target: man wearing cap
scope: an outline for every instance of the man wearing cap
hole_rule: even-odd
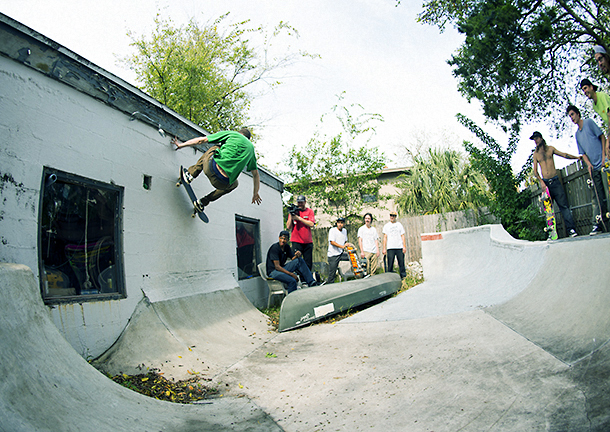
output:
[[[592,84],[590,80],[586,79],[583,79],[580,85],[585,95],[592,100],[594,110],[601,118],[605,126],[606,132],[606,136],[608,136],[608,130],[610,123],[610,96],[603,92],[598,92],[598,87]]]
[[[397,213],[393,211],[390,214],[390,222],[384,225],[383,230],[383,254],[386,255],[387,263],[387,271],[392,272],[395,258],[397,259],[401,278],[406,278],[406,272],[404,260],[404,256],[406,252],[406,247],[405,230],[401,223],[397,221]]]
[[[606,212],[603,198],[605,193],[601,174],[601,170],[606,154],[606,139],[603,133],[596,123],[591,119],[583,119],[579,109],[572,105],[567,108],[567,113],[574,124],[578,126],[575,136],[577,143],[579,152],[582,156],[582,160],[586,163],[589,173],[594,185],[595,190],[592,196],[592,214],[593,228],[589,235],[595,235],[602,232],[601,224],[597,221],[596,216],[599,215],[605,219]],[[597,197],[599,197],[599,207]]]
[[[297,203],[298,211],[294,214],[289,212],[286,229],[292,231],[291,238],[292,246],[296,251],[300,251],[311,272],[312,268],[313,240],[311,230],[315,224],[314,210],[306,207],[306,197],[300,194],[297,198]]]
[[[345,250],[348,245],[354,247],[348,240],[347,230],[344,228],[345,220],[343,217],[339,217],[336,223],[336,227],[330,228],[328,239],[329,243],[327,255],[329,266],[329,277],[326,283],[333,283],[336,277],[337,268],[340,261],[349,261],[349,257]]]
[[[536,147],[533,156],[533,171],[539,182],[542,189],[544,190],[548,187],[551,199],[556,202],[559,207],[563,217],[568,235],[572,237],[578,236],[575,230],[575,224],[573,218],[564,189],[559,179],[554,163],[553,155],[555,154],[567,159],[580,159],[580,157],[561,152],[552,146],[548,146],[540,132],[536,131],[531,135],[530,139],[535,141]],[[539,165],[542,177],[537,169]]]
[[[594,48],[594,57],[598,64],[600,71],[606,75],[610,75],[610,56],[608,56],[606,49],[600,45],[596,45]]]
[[[267,253],[266,264],[267,275],[271,278],[282,282],[287,285],[286,290],[290,293],[296,290],[299,277],[296,275],[299,274],[309,286],[316,286],[317,284],[299,251],[293,252],[288,244],[290,233],[284,230],[280,232],[278,242],[271,245]],[[290,262],[286,263],[289,258],[293,258]]]

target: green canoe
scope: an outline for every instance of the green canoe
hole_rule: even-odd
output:
[[[284,298],[280,309],[279,332],[291,330],[348,310],[389,296],[399,290],[401,283],[400,275],[393,273],[385,273],[362,279],[302,289],[292,292]]]

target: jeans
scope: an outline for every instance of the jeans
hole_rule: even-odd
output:
[[[313,243],[304,243],[292,242],[292,247],[293,251],[300,251],[306,263],[310,270],[312,270],[313,261],[312,257],[313,249]]]
[[[406,278],[406,272],[404,260],[404,254],[402,249],[387,249],[387,271],[392,273],[393,269],[394,262],[395,256],[398,261],[399,269],[401,278]]]
[[[564,220],[567,230],[575,230],[576,227],[573,218],[563,186],[559,180],[558,175],[550,179],[542,179],[548,188],[550,193],[551,199],[556,202],[560,210]]]
[[[300,257],[288,262],[282,267],[289,272],[299,274],[305,281],[308,285],[312,285],[314,279],[312,274],[302,257]],[[297,281],[291,276],[277,270],[273,270],[269,275],[270,278],[280,281],[286,284],[288,293],[294,292],[297,288]]]
[[[326,283],[334,283],[339,262],[342,261],[349,261],[349,256],[345,251],[338,255],[328,257],[329,269],[329,277]]]

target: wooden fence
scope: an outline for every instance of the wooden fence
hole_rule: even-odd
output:
[[[405,227],[407,244],[406,262],[419,261],[422,255],[421,250],[421,240],[420,235],[423,233],[444,231],[477,226],[489,223],[498,223],[498,221],[484,209],[472,210],[412,217],[403,217],[397,219]],[[316,228],[312,231],[314,244],[313,261],[327,261],[328,237],[329,228]],[[357,232],[362,223],[345,225],[348,232],[348,241],[358,246]],[[389,222],[389,219],[384,221],[374,221],[373,226],[377,229],[380,239],[383,239],[382,230],[384,225]]]

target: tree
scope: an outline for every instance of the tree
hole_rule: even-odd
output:
[[[316,57],[305,52],[295,53],[288,49],[283,50],[280,56],[271,55],[273,42],[282,32],[298,38],[298,32],[286,23],[280,22],[269,35],[263,27],[251,28],[248,20],[227,26],[227,30],[223,32],[221,27],[229,13],[202,27],[192,18],[187,25],[176,27],[171,20],[164,20],[157,14],[154,30],[149,38],[128,33],[137,52],[122,60],[134,71],[142,85],[141,89],[170,108],[202,127],[212,132],[240,127],[248,124],[250,120],[248,111],[255,96],[250,90],[255,83],[264,82],[272,88],[281,83],[271,74],[291,64],[299,57]],[[261,49],[254,47],[249,37],[260,37],[263,41]]]
[[[407,214],[428,214],[443,213],[484,206],[488,203],[490,198],[486,181],[483,175],[478,171],[474,169],[463,154],[457,151],[448,149],[442,150],[429,148],[428,150],[413,157],[414,163],[411,174],[400,176],[398,186],[403,190],[396,200],[399,207]]]
[[[477,99],[482,103],[484,115],[507,130],[507,125],[517,130],[524,121],[548,120],[558,129],[563,128],[565,108],[583,73],[590,75],[600,74],[592,61],[592,48],[594,44],[610,45],[610,8],[607,0],[426,0],[417,21],[438,26],[442,32],[448,24],[454,25],[465,38],[463,44],[448,62],[459,82],[459,90],[468,100]]]
[[[530,193],[528,189],[519,192],[518,187],[531,169],[531,157],[517,176],[513,175],[511,167],[511,159],[515,152],[518,139],[516,133],[511,134],[506,151],[495,140],[469,119],[458,113],[458,121],[466,127],[481,140],[484,148],[480,149],[471,142],[464,141],[464,147],[469,154],[472,166],[484,174],[489,184],[492,194],[492,199],[489,204],[490,212],[500,219],[506,231],[514,237],[526,240],[544,240],[543,230],[544,221],[539,209],[530,203]]]
[[[294,194],[306,193],[308,201],[317,207],[324,208],[326,213],[337,217],[341,216],[346,218],[358,216],[363,207],[363,199],[369,196],[374,196],[379,200],[384,198],[379,195],[381,185],[376,181],[385,165],[385,156],[375,147],[367,146],[375,132],[374,123],[383,121],[382,115],[367,113],[360,104],[343,105],[344,93],[339,96],[339,103],[331,109],[332,119],[337,120],[342,131],[331,137],[320,134],[319,128],[302,150],[296,144],[290,149],[286,163],[291,170],[282,174],[292,183],[285,187]],[[323,114],[319,123],[329,120],[329,114]],[[367,205],[377,206],[378,202],[368,202]],[[364,139],[363,145],[356,143]],[[359,114],[352,114],[357,110]]]

